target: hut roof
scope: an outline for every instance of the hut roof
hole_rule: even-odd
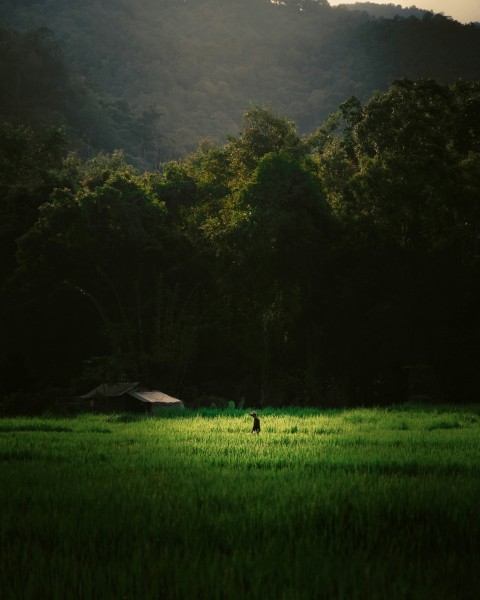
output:
[[[183,405],[182,401],[176,398],[170,396],[160,391],[148,390],[140,388],[133,390],[129,391],[128,394],[133,397],[144,403],[157,404],[174,407],[178,406]]]
[[[80,396],[81,399],[88,400],[98,398],[118,398],[127,395],[139,401],[152,407],[157,406],[177,408],[184,407],[184,402],[157,390],[149,390],[140,386],[139,382],[134,383],[106,384],[101,384],[86,394]]]

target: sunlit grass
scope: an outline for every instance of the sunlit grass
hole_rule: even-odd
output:
[[[323,598],[469,598],[480,589],[478,570],[480,530],[478,503],[480,488],[480,407],[434,409],[405,407],[389,409],[261,411],[262,434],[251,435],[252,418],[240,411],[197,411],[147,418],[124,415],[85,415],[73,419],[25,418],[0,420],[1,534],[0,578],[3,598]]]

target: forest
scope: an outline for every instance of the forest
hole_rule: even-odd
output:
[[[4,124],[0,131],[1,252],[2,259],[0,310],[2,341],[0,360],[4,410],[38,407],[102,381],[140,380],[173,393],[195,406],[222,398],[259,406],[327,406],[380,405],[409,400],[467,402],[477,398],[480,331],[479,233],[480,229],[480,82],[459,80],[448,86],[429,79],[401,79],[363,104],[355,96],[348,99],[311,135],[298,135],[294,121],[263,106],[250,106],[244,113],[241,131],[221,145],[206,141],[182,160],[166,163],[161,171],[137,171],[119,151],[84,160],[66,151],[66,131],[56,128],[38,132],[29,127]]]
[[[446,85],[459,78],[477,80],[480,76],[480,25],[463,25],[447,17],[418,9],[368,3],[331,7],[326,0],[286,0],[275,3],[266,0],[83,0],[71,3],[60,0],[1,0],[0,23],[0,120],[34,127],[67,125],[70,144],[85,157],[92,157],[96,152],[123,149],[128,163],[144,170],[159,169],[164,162],[181,159],[197,148],[199,142],[208,137],[220,145],[240,129],[243,111],[252,102],[259,105],[268,104],[275,113],[287,115],[295,121],[301,134],[312,134],[343,101],[353,95],[365,103],[375,91],[385,91],[395,78],[433,78]]]
[[[1,411],[6,412],[41,411],[103,382],[138,380],[181,398],[190,406],[243,402],[247,406],[339,406],[382,405],[410,401],[466,403],[478,398],[480,333],[480,28],[430,13],[382,18],[317,1],[270,3],[259,0],[140,1],[81,2],[72,7],[61,0],[5,2],[0,42],[0,207],[0,351]]]

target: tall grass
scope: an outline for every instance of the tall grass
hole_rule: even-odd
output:
[[[125,415],[83,416],[72,419],[0,419],[0,595],[1,599],[36,598],[164,598],[169,599],[220,598],[480,598],[480,511],[480,407],[433,409],[406,407],[397,410],[363,409],[340,411],[292,410],[286,411],[262,410],[262,434],[251,435],[252,418],[240,411],[198,411],[143,418]]]

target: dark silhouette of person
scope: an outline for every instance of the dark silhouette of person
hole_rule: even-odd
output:
[[[253,412],[249,414],[254,418],[253,424],[252,433],[260,433],[261,428],[260,427],[260,420],[258,417],[256,412]]]

